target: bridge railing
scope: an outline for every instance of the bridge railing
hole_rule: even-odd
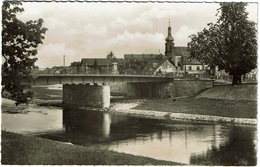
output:
[[[184,73],[184,71],[173,72],[164,74],[165,73],[155,73],[147,71],[148,70],[140,71],[126,70],[122,71],[118,74],[114,74],[108,73],[104,70],[103,71],[99,70],[90,69],[87,71],[80,71],[76,69],[66,68],[67,67],[61,68],[61,67],[56,69],[52,68],[53,69],[46,68],[42,68],[35,70],[33,70],[31,74],[34,76],[44,75],[45,76],[66,76],[74,76],[72,75],[79,76],[116,76],[114,75],[121,76],[151,76],[156,77],[154,76],[163,77],[172,77],[177,78],[194,79],[198,79],[202,78],[208,79],[212,77],[204,71],[205,72],[187,73],[189,72]]]
[[[119,78],[121,77],[126,78],[124,77],[133,78],[139,78],[137,77],[144,78],[174,78],[174,76],[158,75],[159,76],[153,75],[132,75],[118,74],[114,75],[116,74],[33,74],[33,78],[42,77],[67,77],[65,76],[70,77],[82,77],[80,76],[85,77],[106,77],[110,78],[108,77]]]
[[[89,69],[85,71],[82,71],[74,69],[58,68],[58,69],[40,68],[41,69],[33,70],[32,70],[31,74],[34,75],[71,75],[103,75],[118,75],[123,76],[121,75],[132,76],[130,75],[137,76],[174,76],[174,74],[158,74],[154,75],[154,73],[146,71],[130,71],[129,73],[129,70],[119,71],[119,74],[112,74],[112,72],[108,72],[105,70],[101,70]]]

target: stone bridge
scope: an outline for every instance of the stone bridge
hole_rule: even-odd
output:
[[[173,79],[173,77],[167,76],[159,76],[139,75],[110,75],[100,74],[102,75],[96,74],[39,74],[33,76],[33,83],[30,83],[34,85],[41,84],[39,85],[50,84],[83,84],[87,83],[106,84],[118,82],[126,82],[128,83],[133,82],[137,83],[142,82],[148,83],[149,82],[171,82]]]
[[[178,79],[171,76],[159,76],[137,75],[111,75],[85,74],[40,74],[33,76],[32,82],[31,80],[31,85],[44,85],[63,84],[63,103],[64,107],[75,107],[86,106],[100,108],[110,107],[110,94],[111,90],[117,89],[121,89],[127,96],[138,97],[171,97],[190,96],[195,94],[202,90],[210,88],[214,86],[214,80],[203,79]]]

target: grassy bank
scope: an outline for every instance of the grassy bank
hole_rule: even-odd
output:
[[[61,100],[62,98],[62,89],[60,88],[52,89],[48,89],[48,87],[47,86],[43,87],[45,86],[34,86],[31,88],[31,92],[32,91],[35,93],[34,96],[35,99],[48,100]]]
[[[116,104],[120,108],[121,108],[120,104],[124,105],[128,103],[137,103],[133,109],[140,110],[148,110],[162,112],[177,113],[190,114],[205,115],[226,117],[239,118],[246,118],[257,119],[257,84],[241,84],[243,85],[231,86],[233,85],[217,86],[215,87],[203,92],[196,97],[185,98],[167,99],[143,99],[115,98],[111,98],[111,109]],[[55,89],[50,89],[47,87],[33,87],[32,89],[35,93],[35,99],[31,102],[40,106],[49,106],[62,107],[62,90],[59,84]],[[12,112],[10,111],[18,112],[23,110],[17,111],[14,104],[13,105],[7,104],[8,105],[2,104],[2,111]],[[9,108],[11,107],[15,108],[12,110]]]
[[[226,117],[239,118],[246,118],[257,119],[257,84],[243,84],[234,86],[232,85],[216,86],[201,93],[195,97],[186,98],[166,99],[156,99],[143,101],[140,105],[137,106],[133,109],[142,110],[150,110],[167,112],[172,113],[194,114],[201,115],[205,115]]]
[[[239,118],[250,118],[257,119],[257,84],[241,84],[243,85],[231,86],[233,85],[218,86],[203,92],[196,97],[198,98],[193,97],[187,98],[176,98],[175,101],[172,99],[157,99],[159,98],[144,100],[143,98],[139,104],[139,100],[133,99],[111,98],[111,106],[120,103],[124,104],[129,103],[134,103],[138,102],[138,105],[132,109],[141,110],[149,110],[161,112],[178,113],[191,114],[206,115],[226,117]],[[60,108],[61,104],[62,90],[55,90],[47,89],[47,87],[34,87],[33,90],[35,93],[35,97],[36,99],[35,103],[41,106],[56,106]]]
[[[257,102],[255,101],[230,100],[215,99],[199,98],[191,97],[189,98],[183,98],[175,99],[175,102],[171,99],[155,99],[142,101],[138,106],[134,107],[134,109],[141,110],[150,110],[167,112],[174,113],[196,114],[201,115],[208,115],[225,117],[242,118],[252,118],[256,119],[257,117]]]
[[[156,160],[154,159],[136,156],[106,150],[95,147],[96,146],[87,147],[72,145],[40,138],[34,137],[25,136],[8,132],[2,131],[2,164],[7,165],[180,165],[180,164],[172,162]]]
[[[196,97],[198,97],[198,98],[202,97],[203,98],[218,99],[237,100],[256,101],[257,101],[257,84],[242,84],[240,85],[229,85],[215,86],[214,88],[206,90]]]

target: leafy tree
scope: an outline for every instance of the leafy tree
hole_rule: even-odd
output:
[[[215,24],[211,23],[208,24],[208,28],[204,28],[204,30],[195,35],[194,34],[190,36],[191,40],[188,44],[188,48],[190,52],[190,57],[197,59],[203,63],[207,64],[211,66],[217,66],[219,70],[223,70],[233,76],[232,84],[237,84],[241,83],[241,76],[247,73],[256,68],[257,56],[257,47],[256,24],[253,22],[248,20],[248,13],[246,12],[246,8],[247,4],[242,2],[238,3],[234,2],[230,3],[226,2],[227,3],[220,3],[220,8],[216,14],[220,16]]]
[[[98,68],[97,63],[97,59],[95,59],[93,66],[94,69],[97,69]]]
[[[116,60],[116,57],[112,51],[110,51],[107,55],[107,72],[109,72],[109,62],[112,60]]]
[[[98,73],[98,69],[97,60],[96,58],[93,65],[93,67],[95,71],[95,73]]]
[[[42,44],[43,36],[47,30],[46,28],[42,27],[43,23],[42,19],[31,21],[23,22],[16,17],[16,14],[24,11],[25,10],[21,7],[23,3],[19,2],[4,1],[2,7],[2,56],[3,60],[2,67],[2,84],[5,89],[11,93],[14,97],[23,91],[21,84],[22,79],[30,79],[30,73],[32,69],[37,58],[33,57],[37,54],[37,48],[39,44]]]
[[[117,62],[118,60],[116,56],[115,55],[112,59],[113,62]]]
[[[116,58],[113,52],[111,50],[107,55],[107,59],[111,60],[112,59]]]

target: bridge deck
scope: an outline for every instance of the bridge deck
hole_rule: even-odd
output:
[[[118,75],[90,74],[40,74],[32,76],[34,77],[33,81],[31,84],[37,85],[52,84],[78,84],[83,83],[81,84],[88,83],[94,83],[101,84],[121,82],[169,82],[173,81],[173,77],[171,76],[159,76],[139,75]]]

